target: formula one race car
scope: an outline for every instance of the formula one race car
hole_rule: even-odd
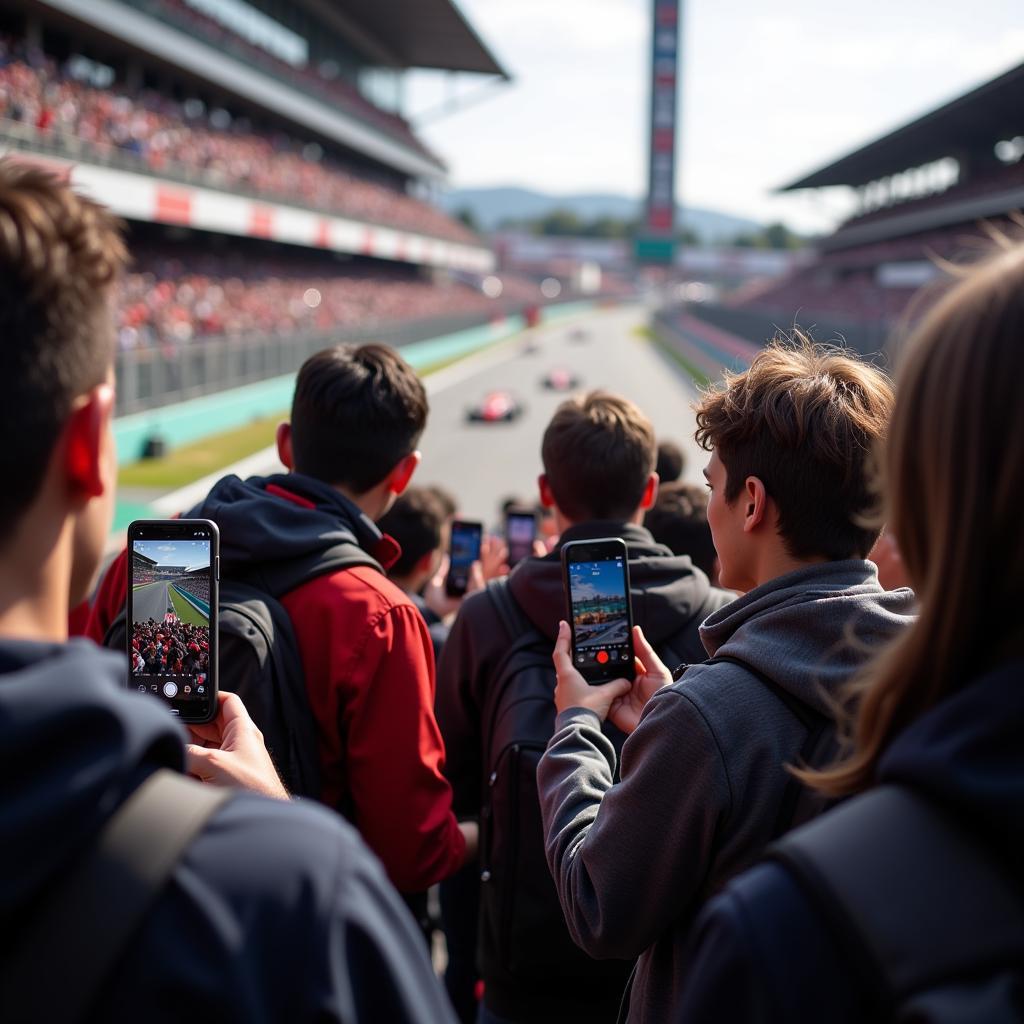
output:
[[[508,391],[499,390],[490,392],[477,404],[467,409],[466,419],[472,422],[510,422],[515,420],[524,412],[524,407],[520,401]]]
[[[578,388],[582,379],[566,367],[557,367],[552,369],[542,378],[541,383],[544,388],[561,392],[569,391]]]

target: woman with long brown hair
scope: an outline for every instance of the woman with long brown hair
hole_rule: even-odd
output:
[[[782,841],[766,861],[732,882],[704,911],[690,959],[681,1021],[837,1022],[898,1020],[1018,1020],[1024,1017],[1024,423],[1024,247],[1014,247],[971,273],[933,308],[910,337],[904,350],[890,435],[879,461],[884,512],[919,600],[919,619],[879,655],[853,689],[847,754],[830,770],[803,773],[804,782],[835,798],[853,798]]]

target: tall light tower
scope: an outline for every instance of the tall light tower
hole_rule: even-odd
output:
[[[635,251],[637,263],[671,265],[675,255],[675,170],[676,164],[678,59],[682,17],[682,0],[652,0],[652,14],[648,172],[648,188],[643,220],[636,239]]]

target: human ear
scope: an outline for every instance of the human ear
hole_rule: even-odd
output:
[[[742,496],[746,505],[744,519],[744,531],[749,532],[757,528],[764,520],[767,513],[767,494],[762,481],[758,478],[752,476],[747,478]]]
[[[278,425],[276,432],[276,443],[278,456],[282,464],[290,471],[294,471],[294,463],[292,441],[292,432],[290,423],[283,422]]]
[[[537,481],[540,500],[542,507],[547,508],[555,508],[555,500],[548,481],[546,474],[540,474]]]
[[[74,407],[65,426],[64,463],[65,476],[74,494],[79,498],[88,499],[103,496],[109,485],[106,475],[105,445],[114,409],[114,388],[108,383],[103,383],[90,390]]]
[[[404,457],[393,469],[388,490],[393,494],[397,496],[402,494],[408,486],[412,477],[421,461],[421,453],[417,450]]]

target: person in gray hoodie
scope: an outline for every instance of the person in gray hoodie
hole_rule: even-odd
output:
[[[466,598],[453,626],[439,665],[436,711],[448,754],[445,771],[452,785],[455,811],[462,816],[481,814],[483,840],[479,872],[448,905],[451,915],[469,919],[471,934],[477,891],[481,899],[478,961],[485,988],[480,1020],[529,1024],[602,1024],[615,1019],[631,960],[597,964],[580,953],[562,925],[557,896],[545,863],[533,773],[537,759],[554,729],[554,672],[547,657],[566,606],[559,549],[565,542],[613,536],[622,538],[627,547],[632,601],[636,617],[657,649],[687,660],[701,654],[699,623],[735,596],[715,588],[689,558],[656,543],[640,522],[657,495],[654,427],[630,401],[597,390],[562,403],[546,429],[541,451],[544,472],[539,481],[542,502],[552,510],[560,533],[559,548],[545,556],[523,559],[505,580]],[[537,642],[529,670],[510,674],[506,668],[511,649],[531,633]],[[492,590],[502,587],[524,621],[508,630]],[[614,750],[625,738],[611,727],[602,738]],[[509,723],[527,721],[530,729],[518,733]]]
[[[867,556],[877,535],[862,519],[873,502],[864,471],[867,454],[886,430],[893,392],[884,374],[850,356],[801,341],[794,345],[772,344],[722,389],[706,394],[698,409],[698,441],[713,454],[705,472],[711,491],[708,515],[721,565],[721,583],[745,595],[710,615],[699,630],[710,661],[690,666],[676,681],[637,627],[634,634],[639,664],[636,678],[589,687],[571,664],[568,626],[561,622],[555,654],[557,727],[537,770],[547,855],[570,933],[595,958],[639,958],[623,1008],[629,1022],[669,1021],[679,1003],[687,935],[702,903],[732,877],[750,866],[774,837],[792,823],[784,819],[793,784],[785,766],[798,762],[814,720],[833,730],[833,707],[844,685],[877,647],[909,623],[914,599],[909,589],[885,593]],[[615,783],[616,757],[601,728],[606,718],[628,733]]]

